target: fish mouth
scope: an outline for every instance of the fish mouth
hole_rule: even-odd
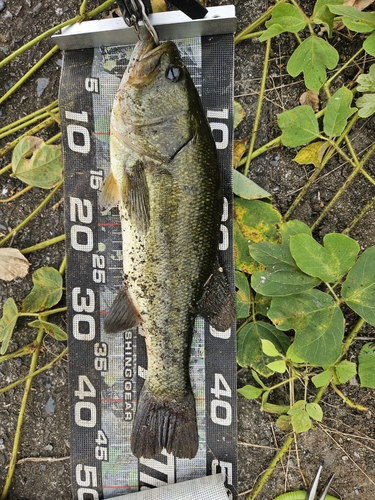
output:
[[[129,75],[128,83],[137,86],[143,86],[149,84],[155,77],[160,69],[162,56],[166,55],[169,61],[180,60],[178,52],[174,43],[170,41],[157,45],[152,37],[149,35],[140,40],[138,43],[139,45],[133,56],[133,59],[130,64],[131,68]]]

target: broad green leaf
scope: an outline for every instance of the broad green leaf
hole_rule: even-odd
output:
[[[252,200],[264,198],[271,198],[271,194],[266,191],[241,173],[236,170],[233,170],[233,192],[238,196],[245,199]]]
[[[333,374],[331,370],[327,369],[317,375],[313,376],[311,380],[316,388],[324,387],[325,386],[330,383],[331,379],[333,378]]]
[[[239,391],[238,392],[246,398],[252,400],[252,399],[256,399],[263,393],[264,389],[250,385],[247,385],[237,390]]]
[[[268,356],[274,357],[278,357],[280,356],[280,352],[276,349],[275,345],[270,341],[266,339],[261,339],[262,349],[264,353]]]
[[[289,248],[290,237],[297,234],[304,233],[311,235],[311,229],[306,224],[301,221],[292,219],[282,224],[281,225],[279,230],[282,237],[282,243],[288,245]]]
[[[358,370],[361,386],[362,387],[375,388],[375,369],[374,371],[375,363],[375,345],[372,343],[365,343],[361,349],[358,357],[358,361],[359,365]]]
[[[281,222],[281,215],[271,204],[258,200],[247,200],[240,198],[236,198],[234,202],[234,245],[235,265],[236,269],[249,273],[253,273],[262,267],[251,258],[249,253],[248,244],[252,241],[277,241],[278,237],[277,227]]]
[[[357,374],[357,372],[356,363],[348,361],[349,360],[344,360],[339,363],[339,364],[335,366],[335,373],[339,383],[343,384],[347,382]]]
[[[310,36],[299,45],[290,58],[287,65],[287,71],[292,77],[296,77],[303,71],[304,77],[306,87],[311,90],[319,91],[326,79],[326,68],[330,69],[334,69],[338,63],[339,57],[338,51],[322,38],[315,36]]]
[[[292,425],[294,430],[296,433],[300,433],[308,431],[312,427],[312,423],[310,418],[306,410],[301,410],[292,415],[291,420]]]
[[[362,254],[349,272],[346,281],[343,283],[341,293],[347,304],[353,310],[366,321],[373,326],[375,326],[375,245],[366,250]]]
[[[59,302],[61,298],[63,290],[63,283],[61,275],[57,270],[51,267],[43,267],[34,272],[32,278],[34,286],[30,293],[26,297],[22,305],[22,312],[36,312],[45,310],[50,308]]]
[[[246,116],[246,113],[244,109],[239,102],[235,101],[234,102],[234,129],[237,127]]]
[[[0,353],[2,355],[6,353],[13,331],[17,321],[18,315],[18,310],[15,302],[13,298],[8,298],[4,304],[3,309],[3,315],[0,320],[0,340],[1,344]]]
[[[250,288],[248,279],[246,275],[238,271],[235,271],[235,285],[238,289],[236,293],[236,318],[246,318],[249,316],[250,300]]]
[[[285,373],[285,372],[287,369],[286,362],[283,360],[278,360],[267,364],[267,367],[271,370],[278,373]]]
[[[306,401],[304,400],[297,400],[289,410],[288,413],[290,415],[297,413],[302,410],[305,409],[306,403]]]
[[[317,141],[303,147],[297,154],[294,159],[294,161],[301,165],[313,164],[316,168],[320,168],[324,155],[324,154],[329,147],[329,143],[326,141]]]
[[[289,147],[294,147],[301,146],[312,141],[318,137],[319,131],[318,122],[312,109],[306,105],[302,105],[277,115],[278,125],[282,131],[281,138],[282,144]]]
[[[318,290],[314,289],[288,297],[273,297],[268,316],[278,329],[285,331],[295,329],[295,339],[293,345],[293,350],[295,354],[306,362],[316,366],[330,366],[337,360],[341,353],[341,345],[344,333],[344,319],[341,311],[331,296]]]
[[[289,264],[290,265],[294,265],[294,261],[290,252],[288,244],[277,244],[265,242],[260,242],[258,243],[250,243],[249,248],[251,257],[252,257],[258,262],[264,265],[271,265],[280,263],[280,262]]]
[[[271,297],[266,297],[260,294],[256,294],[255,297],[255,313],[267,317],[267,316],[271,301]]]
[[[362,74],[357,77],[357,82],[358,84],[356,90],[360,92],[375,92],[375,64],[372,64],[369,69],[369,72],[365,74]]]
[[[333,13],[337,15],[342,16],[342,21],[348,29],[355,32],[362,33],[370,32],[375,30],[375,13],[363,12],[360,11],[351,6],[343,6],[329,5],[329,10]]]
[[[371,33],[365,40],[363,44],[363,48],[366,52],[372,56],[375,56],[375,33]]]
[[[293,295],[310,289],[316,286],[320,283],[319,279],[307,275],[294,266],[286,263],[281,262],[276,264],[268,266],[263,270],[258,271],[253,274],[251,278],[251,285],[255,291],[265,296],[280,297]]]
[[[306,234],[295,235],[290,238],[290,247],[291,253],[298,266],[302,271],[310,276],[317,277],[326,282],[333,282],[344,276],[354,264],[359,250],[359,246],[357,242],[348,236],[341,234],[330,233],[323,238],[323,247],[313,238]]]
[[[317,0],[315,4],[313,13],[312,18],[313,22],[317,24],[324,24],[327,29],[329,37],[332,37],[333,22],[335,17],[333,13],[329,9],[327,4],[328,4],[327,0]],[[329,0],[329,4],[335,5],[333,4],[342,5],[345,0]]]
[[[65,341],[69,339],[65,331],[61,329],[58,325],[41,320],[36,320],[34,321],[29,323],[29,326],[36,328],[41,328],[47,333],[57,340],[61,341]]]
[[[287,3],[278,3],[272,10],[272,18],[266,22],[265,25],[267,29],[258,39],[262,42],[283,32],[289,32],[296,33],[302,30],[306,25],[305,19],[302,12],[299,9],[292,5]]]
[[[366,118],[370,116],[375,113],[375,94],[365,94],[356,100],[356,104],[358,108],[358,115],[362,118]]]
[[[315,403],[307,403],[306,406],[306,411],[308,415],[312,418],[317,421],[322,421],[323,417],[323,411],[319,404]]]
[[[304,360],[296,355],[294,351],[294,343],[292,343],[289,347],[286,354],[286,358],[292,362],[301,364],[304,363]]]
[[[342,133],[347,123],[348,118],[357,111],[357,108],[350,107],[353,97],[352,92],[345,87],[341,87],[329,98],[323,120],[324,133],[330,137],[337,137]]]
[[[46,189],[50,189],[62,179],[62,173],[63,167],[61,146],[46,145],[42,139],[30,136],[21,139],[13,151],[12,162],[12,170],[14,175],[22,181],[30,185]],[[32,154],[31,158],[27,158],[28,154]]]
[[[285,353],[289,345],[289,338],[284,334],[277,330],[274,326],[267,323],[258,321],[246,324],[238,333],[237,338],[237,361],[240,366],[251,366],[259,373],[264,376],[270,376],[273,372],[268,369],[266,365],[274,360],[273,358],[265,355],[262,349],[262,339],[270,340],[276,347],[279,352]]]

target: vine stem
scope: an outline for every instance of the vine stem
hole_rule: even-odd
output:
[[[270,54],[271,43],[271,39],[268,39],[266,43],[266,48],[263,67],[263,71],[258,101],[256,113],[254,120],[252,132],[250,140],[248,152],[244,171],[244,175],[247,177],[249,171],[250,163],[252,155],[254,148],[255,142],[260,120],[262,107],[266,84],[267,75],[268,71],[268,65]]]
[[[272,13],[272,7],[271,9],[267,11],[263,14],[255,21],[251,24],[249,25],[234,38],[234,43],[235,45],[248,38],[249,38],[249,34],[254,32],[255,29],[256,31],[259,27],[261,25],[271,17]]]
[[[65,240],[66,239],[66,235],[64,234],[48,240],[47,240],[27,248],[21,250],[21,253],[24,255],[43,249],[44,249],[57,243]]]
[[[26,381],[20,411],[18,417],[13,445],[12,454],[3,491],[2,490],[1,500],[5,500],[7,496],[14,473],[17,460],[17,456],[20,440],[22,427],[28,398],[31,388],[32,381],[35,374],[35,370],[39,355],[44,334],[44,330],[39,329],[36,341],[36,348],[32,355],[29,372],[29,375]]]
[[[50,116],[50,112],[58,112],[58,101],[56,100],[50,104],[33,112],[28,115],[5,126],[0,129],[0,139],[1,139],[23,128],[25,128],[33,123],[49,116]]]
[[[37,208],[6,236],[1,240],[0,241],[0,247],[10,239],[21,229],[28,224],[28,222],[40,212],[43,207],[47,204],[57,191],[62,185],[63,184],[63,180],[61,180],[44,200],[39,204]]]

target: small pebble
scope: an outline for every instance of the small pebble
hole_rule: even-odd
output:
[[[8,20],[8,19],[12,19],[13,17],[13,16],[9,10],[7,10],[4,15],[3,19]]]
[[[0,11],[1,13],[4,9],[6,4],[5,0],[0,0]]]
[[[45,446],[44,449],[46,451],[52,451],[53,449],[53,445],[49,444]]]
[[[49,397],[46,403],[45,408],[46,412],[49,414],[53,414],[55,411],[55,400],[51,397],[53,396],[49,396]]]
[[[47,87],[49,83],[49,79],[47,78],[38,78],[37,81],[37,94],[39,98],[43,93],[44,91]]]
[[[40,1],[34,8],[32,12],[33,17],[34,16],[40,11],[42,7],[42,3]]]

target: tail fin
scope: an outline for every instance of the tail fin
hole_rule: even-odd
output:
[[[168,453],[172,453],[176,458],[194,458],[198,449],[198,436],[196,419],[195,400],[192,392],[182,401],[175,401],[165,398],[158,398],[151,394],[144,385],[141,391],[131,437],[131,445],[132,453],[137,457],[149,458],[159,453],[165,448]]]

